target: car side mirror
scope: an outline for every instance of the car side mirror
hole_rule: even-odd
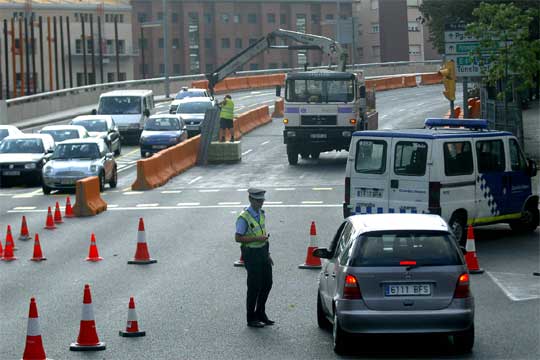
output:
[[[319,258],[329,259],[332,257],[332,253],[325,248],[318,248],[314,250],[313,249],[312,255]]]
[[[92,109],[91,113],[92,115],[96,115],[97,114],[97,110],[96,109]]]
[[[527,159],[528,166],[527,168],[527,172],[530,177],[535,177],[537,174],[538,168],[537,170],[537,165],[535,161],[531,159]]]
[[[282,86],[278,85],[276,87],[276,97],[281,97],[281,87]]]
[[[149,109],[145,109],[143,113],[144,116],[148,117],[150,116],[150,112]]]

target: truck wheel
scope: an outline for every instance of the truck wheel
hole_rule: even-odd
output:
[[[538,226],[540,220],[540,216],[538,208],[535,208],[529,205],[522,213],[521,219],[508,223],[513,231],[523,233],[534,232]]]
[[[302,152],[300,155],[302,159],[308,159],[309,157],[309,153],[305,152]]]
[[[315,160],[319,159],[320,153],[319,151],[316,151],[311,153],[311,158]]]
[[[298,152],[293,149],[288,147],[287,149],[287,153],[288,161],[290,165],[297,165],[298,163]]]

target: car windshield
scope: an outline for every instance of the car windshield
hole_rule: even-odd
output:
[[[212,107],[212,106],[211,102],[187,102],[185,103],[179,104],[177,111],[178,114],[204,114],[206,110]]]
[[[185,90],[181,90],[176,94],[175,99],[182,99],[190,97],[205,97],[205,93],[204,90],[199,90],[201,91],[195,90],[191,90],[189,91]]]
[[[101,98],[99,103],[98,114],[105,114],[109,115],[116,114],[141,114],[141,98],[136,96],[108,96]]]
[[[179,130],[180,128],[178,119],[172,118],[151,118],[146,121],[144,128],[144,130],[151,131],[170,131]]]
[[[3,140],[0,144],[0,153],[44,153],[44,149],[43,144],[41,139],[9,139]]]
[[[73,144],[58,144],[53,154],[52,159],[95,159],[100,157],[100,154],[98,145],[94,143],[75,143]]]
[[[0,129],[0,141],[2,140],[9,135],[9,131],[6,129]]]
[[[97,119],[93,120],[76,120],[71,123],[74,125],[80,125],[84,127],[88,132],[106,132],[107,130],[107,124],[106,120],[100,119]]]
[[[70,130],[42,130],[41,133],[46,134],[50,134],[53,138],[55,142],[59,142],[70,139],[75,139],[79,138],[79,135],[78,131],[73,129],[68,129]]]
[[[402,261],[408,261],[418,266],[429,266],[462,265],[456,245],[456,241],[453,235],[446,232],[434,231],[408,231],[380,231],[367,233],[360,236],[357,240],[359,243],[354,249],[354,253],[350,258],[350,266],[400,266]]]
[[[333,102],[346,103],[354,101],[354,80],[323,79],[311,79],[309,80],[287,80],[286,85],[286,100],[290,102],[299,102],[322,103]]]

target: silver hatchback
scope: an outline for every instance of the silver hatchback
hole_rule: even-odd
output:
[[[341,353],[346,350],[349,338],[355,334],[385,334],[437,333],[449,335],[458,352],[470,352],[474,343],[474,299],[470,290],[469,275],[460,249],[455,238],[442,218],[436,215],[410,214],[376,214],[351,216],[341,224],[329,248],[318,248],[313,255],[325,259],[319,278],[317,305],[317,318],[320,328],[333,328],[334,352]]]

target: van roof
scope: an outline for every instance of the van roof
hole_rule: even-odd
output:
[[[100,97],[119,96],[141,96],[152,95],[154,91],[150,90],[115,90],[113,91],[107,92],[100,95]]]
[[[513,136],[513,134],[509,132],[494,130],[485,130],[477,131],[468,129],[454,128],[435,128],[433,129],[399,129],[377,130],[357,131],[353,133],[353,136],[358,137],[379,137],[386,138],[390,137],[401,138],[417,138],[426,139],[449,138],[458,138],[469,137],[473,138],[482,137],[505,136]]]
[[[349,218],[354,227],[362,233],[374,231],[422,230],[427,231],[449,231],[448,226],[440,216],[429,214],[376,214],[354,215]]]

